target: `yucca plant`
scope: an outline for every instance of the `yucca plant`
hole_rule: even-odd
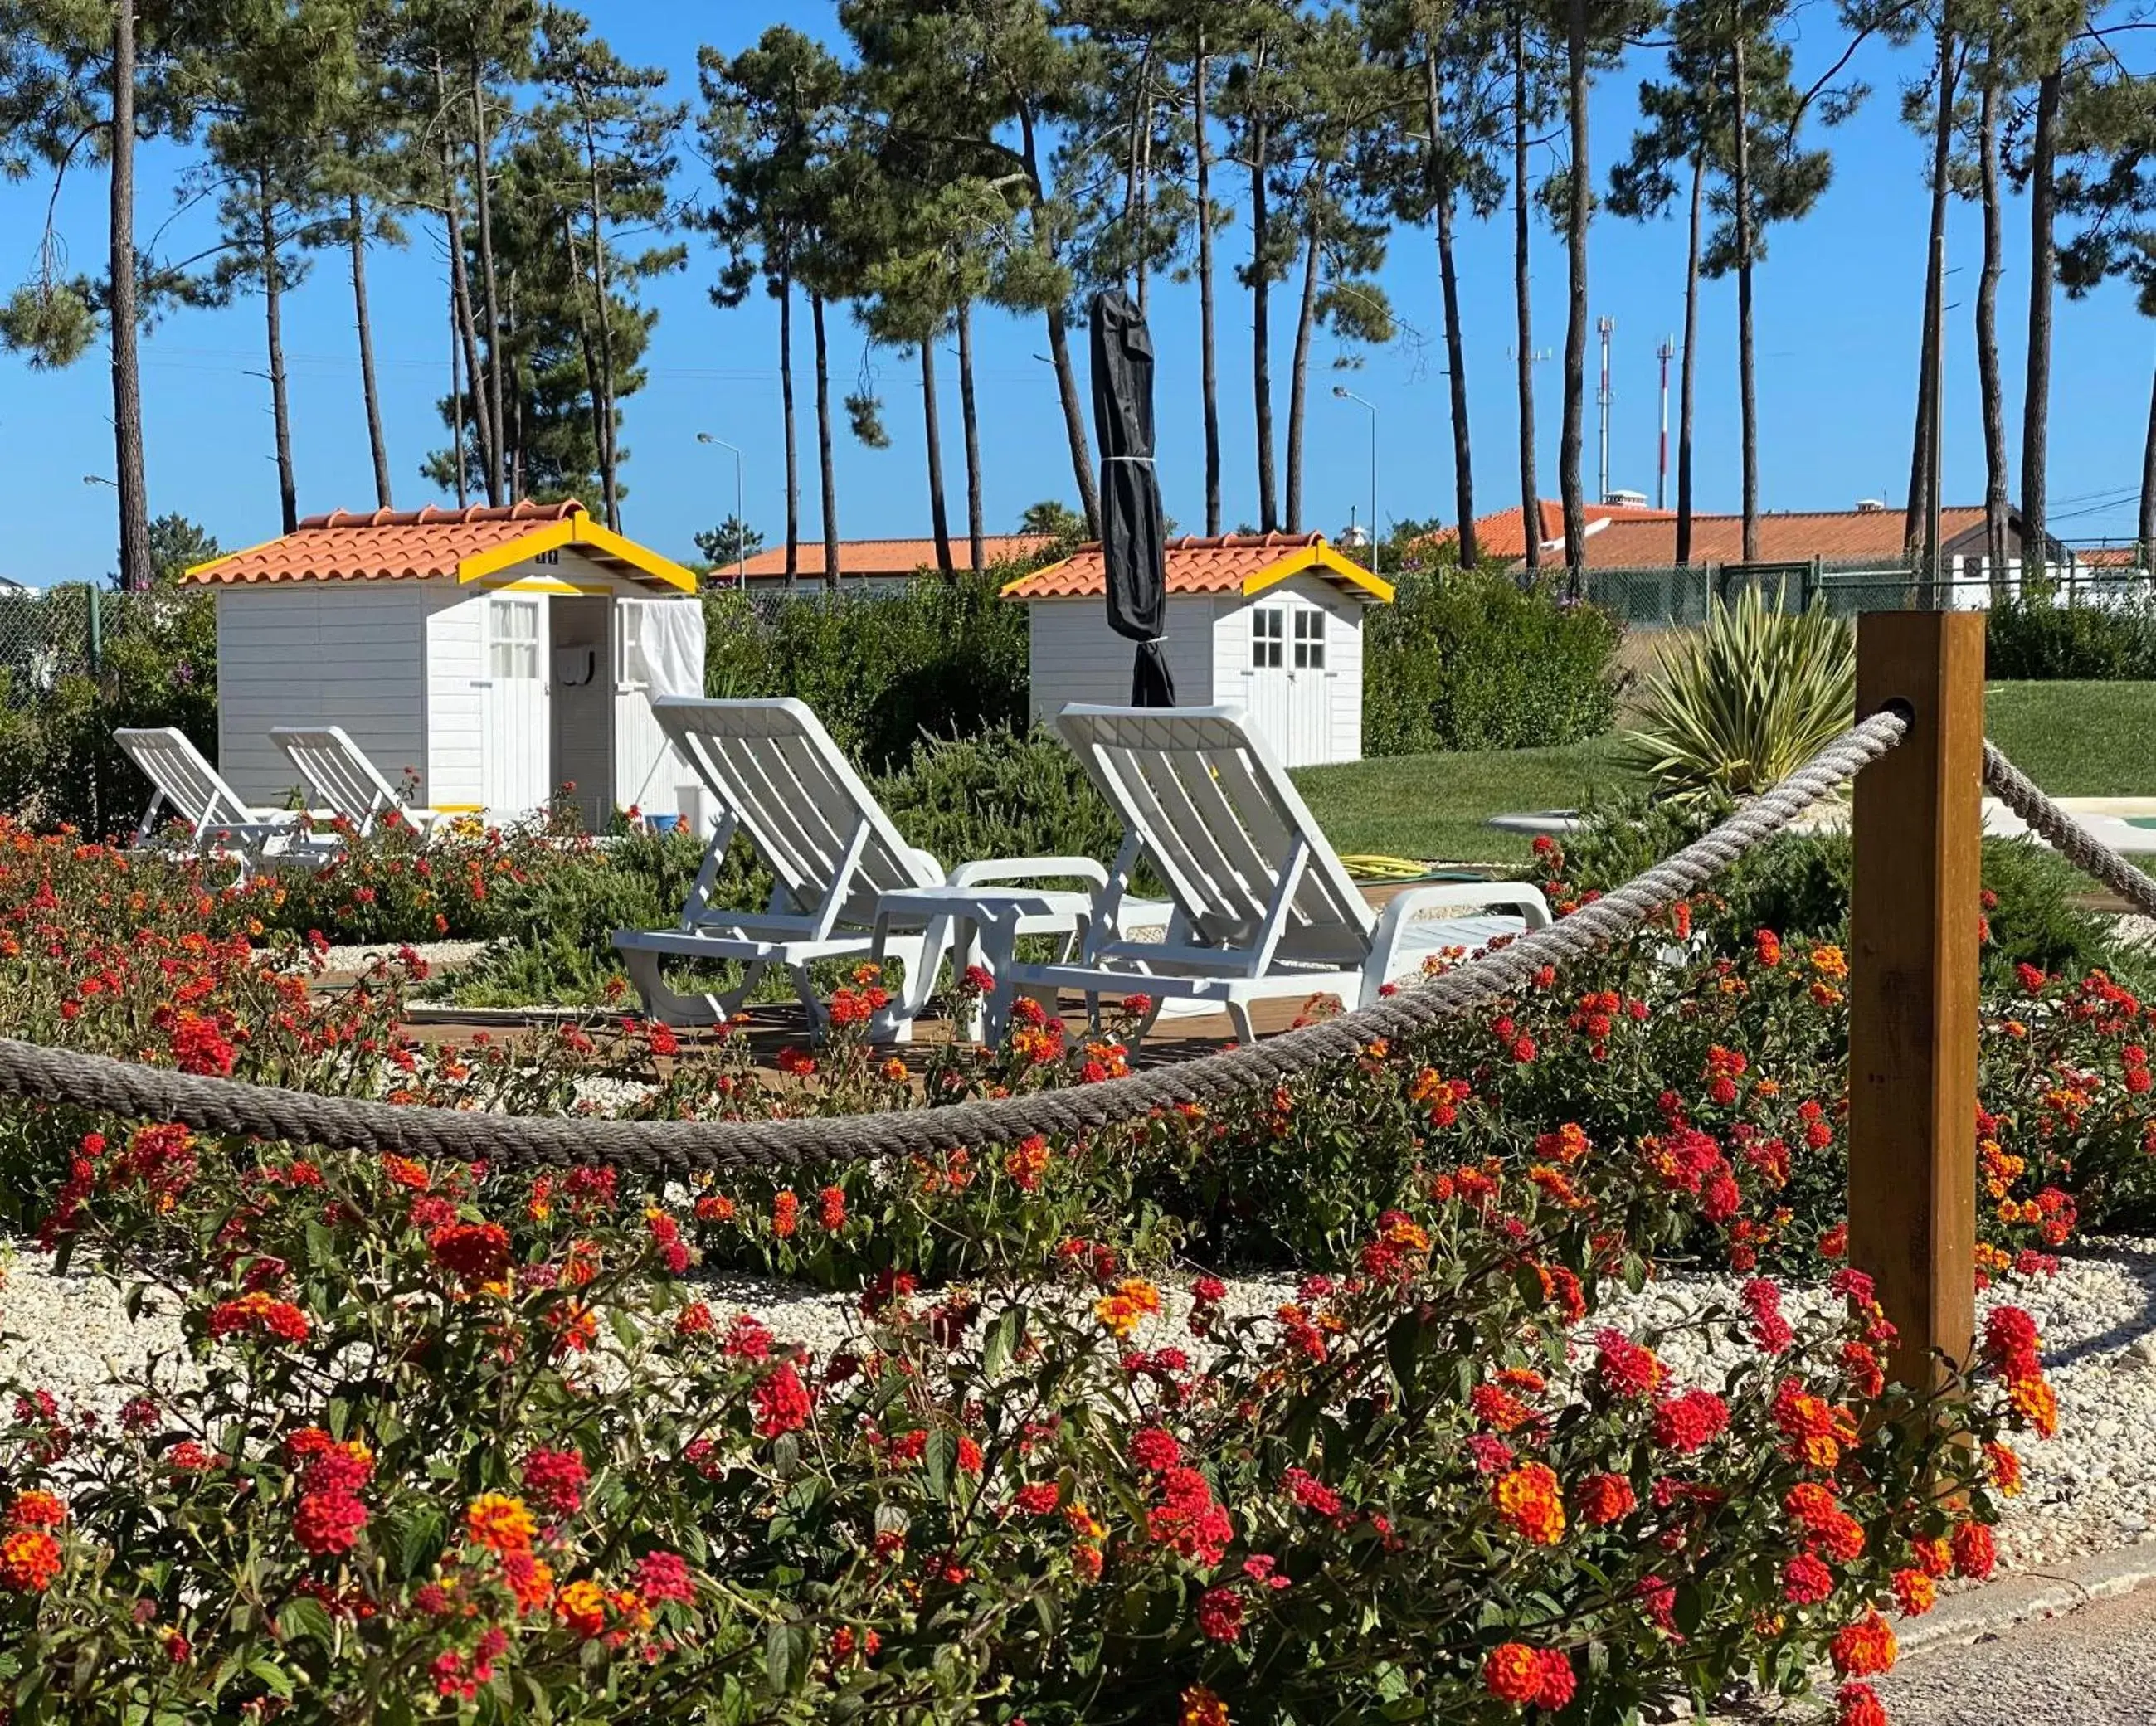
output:
[[[1770,607],[1753,586],[1731,605],[1715,600],[1704,627],[1658,651],[1656,668],[1645,685],[1642,723],[1623,738],[1620,755],[1666,797],[1690,801],[1719,794],[1742,798],[1763,790],[1796,768],[1852,721],[1856,659],[1853,633],[1845,621],[1817,608],[1792,613]]]

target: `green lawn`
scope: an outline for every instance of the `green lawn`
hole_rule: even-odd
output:
[[[2156,684],[2119,682],[2036,682],[1994,684],[1987,691],[1986,720],[1989,739],[2046,791],[2060,796],[2156,796]]]
[[[1445,753],[1383,758],[1297,771],[1292,776],[1327,834],[1340,851],[1449,861],[1517,862],[1528,857],[1529,838],[1490,829],[1483,822],[1500,812],[1578,807],[1599,789],[1619,782],[1611,756],[1614,739],[1607,737],[1564,748]]]
[[[1457,752],[1385,758],[1297,771],[1292,776],[1338,850],[1424,859],[1484,863],[1517,862],[1528,856],[1528,838],[1493,831],[1483,824],[1494,813],[1578,806],[1624,781],[1613,761],[1614,738],[1605,737],[1570,747],[1508,751]],[[2057,796],[2156,796],[2156,684],[2048,682],[1994,684],[1987,692],[1987,730],[1993,741],[2046,789]]]

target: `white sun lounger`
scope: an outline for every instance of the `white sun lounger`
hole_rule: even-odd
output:
[[[395,815],[425,837],[444,816],[432,808],[409,804],[370,759],[340,726],[273,728],[270,735],[299,773],[310,794],[362,836],[371,834],[387,816]]]
[[[232,862],[244,880],[258,863],[271,859],[312,865],[331,853],[307,831],[300,812],[255,807],[244,803],[181,730],[165,728],[116,728],[115,740],[151,783],[154,791],[134,836],[135,845],[147,845],[168,827],[185,828],[178,853]]]
[[[673,930],[617,931],[613,940],[649,1014],[671,1024],[719,1022],[733,1014],[768,967],[785,969],[816,1027],[824,1020],[808,967],[814,960],[868,957],[878,952],[876,922],[882,913],[883,953],[902,960],[906,976],[874,1032],[905,1041],[950,947],[952,919],[946,909],[882,905],[884,895],[989,883],[1077,878],[1096,890],[1106,885],[1107,871],[1091,858],[1036,858],[967,863],[947,876],[935,858],[909,845],[809,708],[795,699],[737,700],[663,696],[651,708],[675,750],[697,775],[717,812],[701,868]],[[771,901],[762,914],[715,908],[709,899],[732,838],[739,832],[776,878]],[[1092,891],[1046,891],[1026,895],[1030,909],[1014,926],[1018,934],[1076,936],[1092,910]],[[724,996],[681,994],[662,978],[665,960],[738,961],[747,968],[742,984]]]
[[[1079,963],[1013,965],[1012,986],[1052,1005],[1059,990],[1150,996],[1155,1012],[1225,1011],[1245,1042],[1255,1036],[1249,1007],[1257,1000],[1336,993],[1351,1007],[1371,1004],[1386,983],[1420,968],[1425,958],[1447,947],[1478,948],[1496,937],[1548,924],[1548,906],[1534,886],[1514,882],[1455,883],[1406,888],[1378,912],[1370,907],[1278,762],[1236,707],[1151,709],[1071,704],[1057,718],[1058,729],[1125,824],[1125,838],[1097,904]],[[1164,942],[1130,940],[1124,899],[1141,859],[1165,883],[1175,911]]]

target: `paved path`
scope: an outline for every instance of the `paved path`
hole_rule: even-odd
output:
[[[2063,1616],[2030,1621],[1975,1645],[1943,1643],[1913,1653],[1876,1686],[1896,1726],[2156,1726],[2156,1584],[2121,1596],[2102,1600]]]

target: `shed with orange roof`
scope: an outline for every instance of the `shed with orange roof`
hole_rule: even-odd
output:
[[[1392,586],[1333,548],[1321,534],[1271,534],[1173,539],[1165,549],[1167,655],[1179,704],[1240,706],[1284,765],[1302,766],[1361,758],[1363,619],[1367,607],[1391,601]],[[1012,581],[1002,590],[1005,597],[1028,604],[1029,624],[1032,717],[1045,723],[1071,702],[1122,704],[1131,698],[1132,644],[1112,634],[1105,618],[1106,566],[1099,545],[1087,545],[1066,559]]]
[[[654,695],[703,693],[704,617],[693,573],[593,521],[578,502],[335,513],[304,519],[292,534],[189,569],[184,581],[217,592],[219,673],[219,769],[250,802],[277,803],[293,788],[294,770],[268,735],[273,727],[340,725],[389,777],[415,777],[419,803],[508,818],[536,810],[569,783],[587,826],[596,831],[618,807],[679,813],[676,787],[689,782],[649,711]]]

